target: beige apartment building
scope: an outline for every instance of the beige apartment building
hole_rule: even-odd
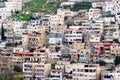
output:
[[[22,0],[7,0],[9,1],[5,2],[5,6],[9,9],[13,11],[21,11],[22,9]]]
[[[73,43],[72,47],[75,49],[84,49],[85,47],[85,43]]]
[[[47,44],[46,40],[46,36],[45,29],[41,29],[40,31],[35,31],[31,33],[23,33],[22,38],[22,43],[24,44],[21,44],[25,47],[28,47],[35,48],[43,46]]]
[[[49,18],[50,23],[50,27],[51,26],[63,25],[64,23],[64,16],[60,15],[50,15],[50,20]]]
[[[72,68],[72,72],[73,80],[99,80],[100,74],[100,66],[97,64],[92,64],[78,63],[74,63],[76,64],[72,64],[73,70]]]
[[[50,29],[51,33],[53,31],[64,33],[67,27],[67,25],[54,25],[56,26],[51,26]]]
[[[69,74],[70,75],[72,71],[72,78],[69,79],[71,80],[99,80],[100,76],[100,72],[101,70],[99,64],[92,64],[80,63],[76,63],[70,64],[71,63],[65,65],[65,72]]]
[[[33,79],[31,80],[35,79],[39,80],[37,79],[43,79],[47,77],[48,77],[48,76],[50,73],[51,68],[51,64],[49,63],[39,63],[33,62],[35,63],[29,62],[25,62],[27,63],[23,63],[23,72],[25,75],[25,79],[29,80]]]
[[[46,62],[47,60],[47,53],[45,48],[41,48],[37,49],[33,52],[26,52],[21,50],[23,49],[19,48],[18,49],[14,49],[14,52],[12,56],[12,60],[14,64],[14,65],[18,66],[23,67],[22,64],[26,62],[34,62],[32,61],[39,62]]]
[[[110,46],[110,53],[115,56],[119,56],[120,54],[120,48],[119,44],[114,44]]]

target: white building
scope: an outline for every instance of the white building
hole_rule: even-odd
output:
[[[61,3],[62,8],[64,6],[74,6],[75,4],[75,2],[65,2]]]
[[[90,8],[92,9],[89,9],[88,16],[89,16],[89,20],[93,19],[92,20],[99,18],[101,15],[101,9],[94,8]]]
[[[117,12],[115,16],[117,24],[118,23],[120,23],[120,12]]]
[[[51,76],[50,80],[63,80],[63,76],[64,68],[64,64],[60,62],[57,62],[56,66],[55,64],[55,69],[52,69],[51,72]]]
[[[14,47],[13,50],[13,52],[23,52],[24,51],[23,48],[19,47]]]
[[[67,0],[70,2],[92,2],[99,1],[101,0]]]
[[[11,10],[6,7],[2,7],[4,8],[0,8],[0,19],[2,19],[2,20],[6,19],[12,15]]]
[[[114,3],[113,9],[113,13],[115,13],[115,14],[119,12],[120,12],[120,1],[118,0],[112,0],[113,5]]]
[[[5,2],[5,6],[9,9],[14,12],[15,11],[21,11],[22,9],[22,0],[7,0],[9,1]]]
[[[22,9],[22,0],[6,0],[8,1],[4,2],[4,6],[0,7],[0,19],[4,20],[5,19],[6,19],[12,15],[12,10],[13,12],[16,11],[21,11]]]
[[[51,62],[54,61],[55,61],[55,62],[59,60],[62,54],[60,53],[62,52],[50,52],[48,55],[48,57]]]
[[[104,12],[113,12],[113,9],[114,5],[112,1],[105,1],[104,4],[106,4],[102,7]]]
[[[61,45],[62,43],[63,38],[63,34],[58,32],[51,32],[49,36],[49,44],[52,45]]]
[[[104,2],[93,2],[92,5],[93,8],[102,7],[104,4]]]
[[[118,39],[120,36],[120,35],[119,31],[115,31],[114,33],[113,31],[113,37],[114,39]]]
[[[111,25],[113,21],[114,24],[115,22],[115,17],[105,17],[103,18],[105,25]]]
[[[69,17],[73,17],[78,14],[76,13],[78,12],[74,12],[68,9],[61,9],[61,8],[57,10],[57,15],[60,15]]]
[[[50,73],[51,65],[52,64],[47,63],[49,64],[41,63],[33,63],[25,62],[27,63],[23,63],[23,73],[25,74],[25,78],[28,80],[35,78],[38,79],[43,79],[47,77],[48,77],[49,73]]]
[[[98,33],[98,34],[103,32],[104,22],[103,20],[93,20],[95,21],[90,24],[90,28],[96,33]]]
[[[102,73],[102,77],[101,80],[119,80],[120,78],[120,66],[118,66],[114,69],[116,70],[110,71],[105,71],[107,72],[103,71]]]
[[[6,45],[6,42],[2,42],[1,44],[0,42],[0,49],[5,49]]]
[[[64,16],[62,15],[50,15],[50,21],[49,19],[50,23],[50,26],[54,26],[57,25],[55,26],[59,25],[63,25],[64,23]]]
[[[100,42],[100,37],[99,36],[95,36],[93,33],[89,39],[90,42],[97,42],[95,43]]]
[[[110,48],[110,52],[111,54],[116,56],[119,55],[120,55],[120,48],[119,44],[113,44],[115,45],[111,45]]]
[[[73,69],[72,70],[72,74],[73,80],[99,80],[100,72],[100,66],[97,64],[86,64],[82,63],[78,63],[76,64],[72,64]]]
[[[19,36],[23,35],[21,34],[27,30],[27,29],[24,28],[24,22],[22,21],[14,21],[12,27],[13,25],[13,29],[15,30],[13,30],[15,35]],[[27,27],[26,26],[26,28],[27,28]]]
[[[47,54],[46,48],[38,48],[40,49],[36,49],[34,52],[34,57],[37,59],[38,58],[40,62],[46,62],[47,60],[48,52]]]
[[[65,42],[69,44],[76,43],[74,42],[81,43],[82,41],[83,35],[82,30],[77,29],[73,29],[69,28],[65,31]]]

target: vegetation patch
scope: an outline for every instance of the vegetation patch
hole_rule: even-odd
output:
[[[6,80],[4,78],[0,78],[0,80]]]
[[[51,65],[51,69],[55,69],[55,63],[52,63]]]
[[[24,21],[30,21],[32,17],[32,15],[23,13],[22,12],[18,14],[13,16],[14,17],[19,20]]]
[[[80,3],[76,3],[71,9],[73,11],[78,11],[82,9],[90,9],[92,7],[92,3],[90,2],[78,2]]]
[[[60,3],[65,1],[67,0],[60,0],[56,1],[48,0],[34,0],[30,2],[25,4],[24,12],[25,11],[37,12],[50,13],[56,13],[58,8],[59,8]]]

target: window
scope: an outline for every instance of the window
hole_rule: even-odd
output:
[[[88,72],[88,69],[85,69],[85,72]]]
[[[75,71],[75,69],[72,70]]]

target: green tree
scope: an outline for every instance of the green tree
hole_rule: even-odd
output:
[[[65,21],[69,19],[68,18],[66,15],[64,18]]]
[[[101,60],[96,62],[98,64],[100,64],[100,66],[105,66],[106,64],[106,62]]]
[[[5,37],[3,24],[2,22],[1,29],[1,40],[4,41],[5,39]]]
[[[113,40],[115,43],[119,43],[119,40],[117,39],[113,39]]]
[[[116,56],[114,61],[115,65],[119,65],[120,63],[120,56]]]
[[[105,66],[106,64],[106,62],[101,60],[102,61],[99,61],[100,66]]]
[[[80,3],[76,3],[71,9],[73,11],[79,11],[81,9],[88,9],[92,7],[92,3],[90,2],[78,2]]]
[[[53,63],[51,65],[51,69],[55,69],[55,65],[57,64]]]
[[[22,72],[22,68],[18,66],[14,66],[14,71],[18,72]]]
[[[17,41],[15,44],[14,42],[14,46],[17,47],[18,45]]]
[[[20,41],[19,44],[20,46],[22,43],[22,41]]]
[[[6,47],[12,47],[13,45],[13,43],[8,43],[10,42],[6,43]]]

